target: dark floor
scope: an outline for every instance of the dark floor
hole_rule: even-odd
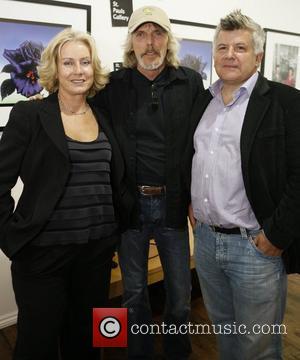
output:
[[[190,360],[202,359],[200,360],[213,360],[217,359],[217,354],[215,340],[213,336],[200,335],[205,340],[205,344],[197,343],[197,336],[192,338],[194,353]],[[192,274],[193,281],[192,300],[193,314],[192,312],[191,322],[196,323],[207,323],[208,321],[206,312],[203,307],[200,289],[198,283],[195,272],[193,269]],[[0,360],[12,360],[12,352],[16,337],[16,326],[14,325],[1,330],[0,333]],[[154,322],[159,323],[162,317],[164,300],[164,294],[163,283],[161,282],[149,286],[149,294],[154,316]],[[103,360],[124,360],[126,357],[126,348],[107,348],[103,350]],[[155,338],[155,360],[159,360],[163,359],[162,354],[162,335],[157,335]],[[111,300],[110,307],[119,307],[122,299],[119,297]]]
[[[217,360],[217,354],[215,337],[212,335],[203,335],[205,342],[205,344],[198,343],[197,334],[192,337],[193,349],[193,354],[190,360],[195,360],[199,359],[204,360]],[[198,323],[205,324],[209,323],[208,317],[202,302],[201,293],[196,275],[195,270],[192,270],[192,282],[193,286],[192,291],[192,307],[193,309],[191,317],[191,322],[195,324]],[[165,297],[164,294],[163,283],[159,282],[150,286],[149,289],[150,299],[154,317],[154,322],[159,323],[162,321],[163,307]],[[126,359],[126,349],[122,348],[106,348],[104,351],[104,360],[122,360]],[[163,360],[162,335],[156,335],[155,340],[155,360]],[[116,297],[112,303],[112,305],[117,307],[120,303],[121,299]]]
[[[299,310],[300,306],[300,275],[290,275],[288,283],[288,295],[286,315],[284,323],[287,325],[287,335],[283,335],[284,353],[284,360],[300,360],[300,314]],[[190,360],[217,360],[217,352],[216,343],[214,335],[192,335],[193,354],[191,355]],[[193,270],[192,312],[191,315],[191,322],[194,324],[207,324],[209,323],[204,305],[203,304],[197,280]],[[12,351],[16,337],[16,326],[10,326],[0,331],[0,360],[12,360]],[[162,282],[150,286],[150,297],[154,315],[154,321],[159,323],[163,312],[164,292]],[[126,349],[122,348],[107,348],[103,350],[104,355],[103,360],[122,360],[126,359]],[[155,336],[155,349],[156,355],[155,360],[159,360],[163,359],[162,355],[162,335]],[[118,307],[120,304],[120,298],[116,298],[111,303],[112,307]]]

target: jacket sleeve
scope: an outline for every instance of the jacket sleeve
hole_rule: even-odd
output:
[[[286,185],[282,196],[277,207],[270,218],[265,219],[263,226],[264,231],[268,239],[277,247],[283,249],[288,248],[295,238],[299,238],[300,208],[300,92],[293,91],[289,96],[289,102],[284,106],[285,118],[285,155],[286,179]]]
[[[1,249],[1,244],[5,237],[7,226],[11,220],[14,209],[14,201],[11,195],[11,190],[15,185],[22,168],[22,163],[27,146],[29,142],[29,122],[24,109],[24,102],[20,102],[14,106],[10,114],[8,123],[7,123],[0,141],[0,247]]]
[[[196,115],[200,112],[198,111],[199,105],[199,98],[203,97],[206,92],[205,91],[201,75],[194,71],[193,85],[194,85],[193,97],[190,111],[189,122],[189,126],[188,137],[186,141],[186,146],[184,152],[184,159],[182,167],[183,178],[188,196],[188,202],[191,203],[191,194],[190,190],[191,182],[191,171],[192,159],[194,151],[193,144],[193,135],[197,125],[199,121],[199,117]]]
[[[197,73],[196,82],[197,86],[197,90],[195,95],[195,99],[199,94],[200,93],[204,93],[205,89],[204,90],[203,80],[199,73]]]

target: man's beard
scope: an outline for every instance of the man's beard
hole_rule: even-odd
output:
[[[143,60],[143,56],[146,54],[144,54],[137,56],[137,59],[139,66],[145,70],[151,71],[159,69],[163,64],[165,60],[165,56],[162,56],[162,54],[156,51],[156,53],[159,57],[158,59],[148,64],[145,64]]]

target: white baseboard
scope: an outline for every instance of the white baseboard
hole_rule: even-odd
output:
[[[17,311],[13,311],[13,312],[0,316],[0,329],[13,325],[17,322]]]

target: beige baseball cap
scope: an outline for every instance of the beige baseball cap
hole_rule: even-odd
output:
[[[162,27],[164,29],[169,32],[171,31],[171,26],[170,21],[167,15],[163,10],[158,7],[154,6],[144,6],[135,10],[132,14],[129,20],[128,25],[128,31],[129,33],[133,33],[138,27],[144,23],[151,22],[155,23]]]

